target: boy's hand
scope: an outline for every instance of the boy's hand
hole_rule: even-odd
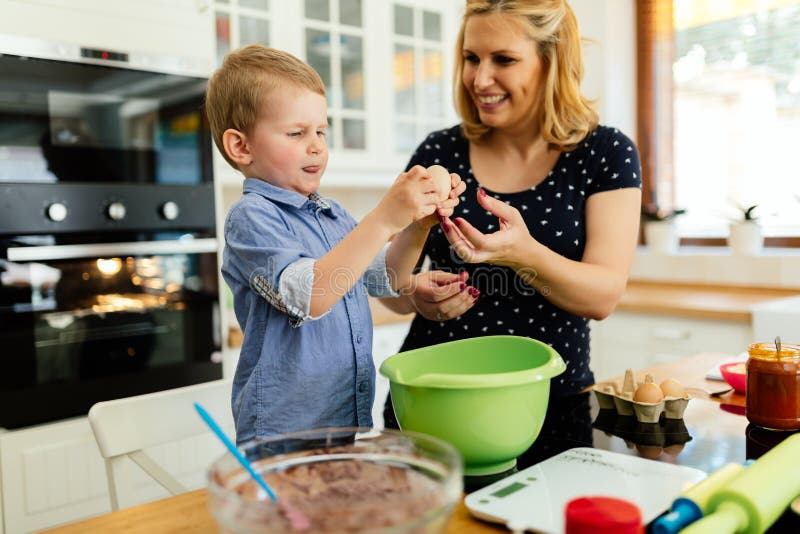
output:
[[[385,224],[391,233],[398,232],[413,222],[419,221],[433,214],[442,203],[439,199],[436,185],[426,170],[420,166],[415,166],[407,172],[400,174],[390,189],[382,198],[373,213],[379,223]],[[449,198],[444,202],[450,202]]]

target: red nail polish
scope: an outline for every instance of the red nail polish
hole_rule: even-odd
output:
[[[462,282],[462,283],[459,284],[460,291],[462,291],[466,288],[466,284]]]
[[[442,227],[442,228],[446,233],[450,231],[450,229],[451,229],[449,224],[443,220],[442,220],[440,224]]]
[[[480,196],[485,197],[486,195],[486,193],[484,189],[480,187],[478,191]]]
[[[456,226],[462,227],[463,221],[459,218],[457,218],[452,221],[456,224]]]

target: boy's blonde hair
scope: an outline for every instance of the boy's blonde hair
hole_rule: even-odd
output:
[[[287,84],[310,90],[323,96],[326,94],[325,87],[318,73],[308,65],[294,56],[286,52],[256,44],[243,47],[227,54],[222,65],[213,75],[208,82],[205,107],[213,139],[218,148],[230,165],[239,170],[237,165],[230,159],[224,148],[222,140],[223,133],[228,129],[234,129],[249,135],[261,111],[265,96],[272,90]]]
[[[580,37],[576,18],[572,10],[565,0],[467,0],[465,12],[457,40],[454,79],[454,94],[456,109],[462,119],[464,135],[471,141],[478,141],[490,132],[491,128],[481,123],[478,112],[467,89],[462,81],[465,58],[462,53],[465,36],[465,27],[469,17],[496,13],[516,16],[525,22],[528,36],[537,43],[537,52],[543,63],[545,76],[540,113],[540,126],[543,139],[563,150],[570,150],[598,125],[598,115],[591,101],[582,96],[579,85],[583,76],[583,63]]]

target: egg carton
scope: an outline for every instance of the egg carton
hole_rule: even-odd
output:
[[[635,416],[640,423],[657,423],[662,415],[668,419],[682,419],[691,396],[687,393],[682,396],[665,396],[657,402],[643,402],[634,400],[636,393],[643,384],[654,384],[653,375],[646,375],[644,383],[635,383],[633,369],[627,369],[621,388],[617,382],[613,381],[601,382],[592,387],[601,409],[613,409],[621,416]]]

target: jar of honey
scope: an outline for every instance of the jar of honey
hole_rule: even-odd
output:
[[[749,346],[749,356],[746,366],[747,385],[746,390],[746,416],[751,423],[766,428],[777,430],[800,430],[800,345],[779,343],[756,343]]]

